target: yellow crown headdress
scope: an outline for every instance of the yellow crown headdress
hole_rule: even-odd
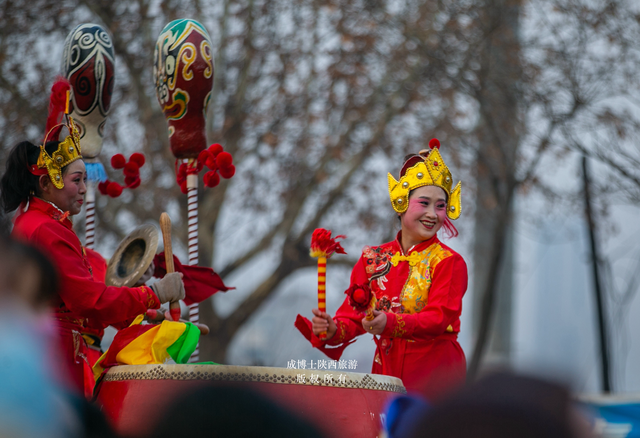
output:
[[[459,181],[452,191],[452,175],[439,152],[440,143],[437,139],[433,139],[428,143],[432,150],[425,156],[426,150],[406,161],[400,173],[400,181],[396,180],[392,175],[388,174],[389,193],[392,205],[395,211],[400,214],[404,213],[408,207],[409,193],[416,188],[424,186],[436,186],[441,188],[447,193],[447,216],[453,220],[457,219],[461,212],[461,185]]]
[[[41,175],[48,174],[52,182],[56,188],[61,189],[65,186],[62,176],[62,169],[66,166],[75,161],[82,158],[79,137],[79,133],[72,118],[68,116],[69,112],[69,102],[70,86],[67,80],[58,80],[54,84],[52,88],[46,134],[40,149],[38,159],[35,165],[30,166],[30,172],[35,175]],[[69,129],[69,134],[64,140],[60,142],[57,150],[50,155],[46,151],[45,146],[50,136],[52,141],[57,141],[61,130],[65,126]],[[67,119],[67,123],[59,123],[63,114]]]

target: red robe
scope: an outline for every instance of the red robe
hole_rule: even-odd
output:
[[[394,376],[402,379],[407,390],[422,390],[427,396],[434,397],[464,381],[466,373],[466,359],[457,339],[460,328],[460,317],[463,297],[467,287],[467,267],[461,256],[438,240],[436,236],[411,248],[406,257],[401,247],[399,233],[396,240],[376,247],[366,247],[352,271],[351,284],[368,284],[377,298],[377,310],[385,311],[387,318],[386,326],[379,338],[374,336],[377,346],[372,369],[372,373]],[[357,312],[345,301],[334,316],[338,332],[327,342],[321,341],[311,330],[311,322],[299,315],[296,325],[312,344],[336,361],[346,346],[353,341],[355,337],[366,333],[362,326],[363,314]]]
[[[87,319],[95,320],[97,324],[105,326],[133,318],[151,308],[158,308],[160,303],[151,289],[146,286],[132,288],[124,287],[107,287],[104,282],[99,280],[77,236],[73,230],[67,213],[62,213],[52,205],[35,197],[31,197],[28,210],[17,217],[12,233],[15,237],[33,245],[49,257],[56,267],[60,281],[59,295],[54,304],[54,315],[59,331],[61,357],[68,370],[74,389],[86,394],[91,392],[93,379],[91,370],[87,362],[87,346],[81,335],[85,329]]]

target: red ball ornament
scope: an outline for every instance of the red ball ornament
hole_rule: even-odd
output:
[[[210,171],[204,174],[203,181],[206,186],[211,188],[216,186],[218,185],[220,181],[220,177],[217,172],[213,171]]]
[[[121,195],[123,190],[122,186],[116,182],[109,182],[107,189],[107,194],[111,197],[115,198]]]
[[[211,156],[209,159],[208,157],[205,163],[208,168],[213,171],[217,170],[218,168],[216,164],[216,160],[215,157]]]
[[[114,169],[120,169],[124,167],[126,163],[126,161],[125,157],[121,154],[115,154],[111,159],[111,164]]]
[[[213,156],[209,150],[204,150],[200,152],[197,159],[198,163],[205,163],[211,158],[213,158]]]
[[[436,146],[439,150],[440,146],[440,143],[438,139],[436,138],[434,138],[429,141],[429,145],[430,149],[434,149]]]
[[[146,160],[144,155],[140,153],[133,153],[131,156],[129,161],[135,163],[139,166],[137,167],[141,167],[145,164]]]
[[[366,295],[364,290],[362,289],[356,289],[352,296],[353,301],[354,301],[361,304],[366,304]]]
[[[229,167],[220,168],[219,171],[221,176],[226,179],[229,179],[234,176],[236,169],[234,165],[230,165]]]
[[[214,157],[216,156],[223,151],[223,147],[219,144],[215,143],[217,144],[212,144],[208,149]]]
[[[107,179],[106,181],[100,182],[98,185],[98,189],[103,196],[108,194],[107,190],[109,183],[109,182]]]
[[[133,189],[134,189],[140,186],[141,182],[141,181],[139,177],[136,177],[134,181],[127,186],[128,188]]]
[[[124,170],[123,172],[125,176],[130,176],[135,177],[139,175],[139,167],[137,163],[130,161],[124,166]]]
[[[226,152],[220,152],[216,157],[216,163],[219,168],[228,168],[231,164],[232,166],[232,157],[230,153]]]

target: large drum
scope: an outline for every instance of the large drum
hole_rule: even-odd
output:
[[[156,424],[157,416],[176,395],[206,384],[211,385],[244,386],[261,393],[303,418],[314,424],[328,437],[351,437],[373,438],[379,435],[385,421],[384,410],[389,400],[395,396],[406,392],[401,380],[393,377],[372,374],[350,373],[341,370],[329,371],[221,365],[132,365],[110,368],[98,389],[97,400],[118,432],[127,436],[143,435],[150,425]]]

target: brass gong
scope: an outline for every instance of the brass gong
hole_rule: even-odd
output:
[[[109,261],[106,274],[105,282],[107,286],[114,286],[119,287],[126,286],[131,287],[138,281],[150,266],[156,253],[159,240],[159,233],[156,227],[150,224],[145,224],[136,229],[123,239]]]

